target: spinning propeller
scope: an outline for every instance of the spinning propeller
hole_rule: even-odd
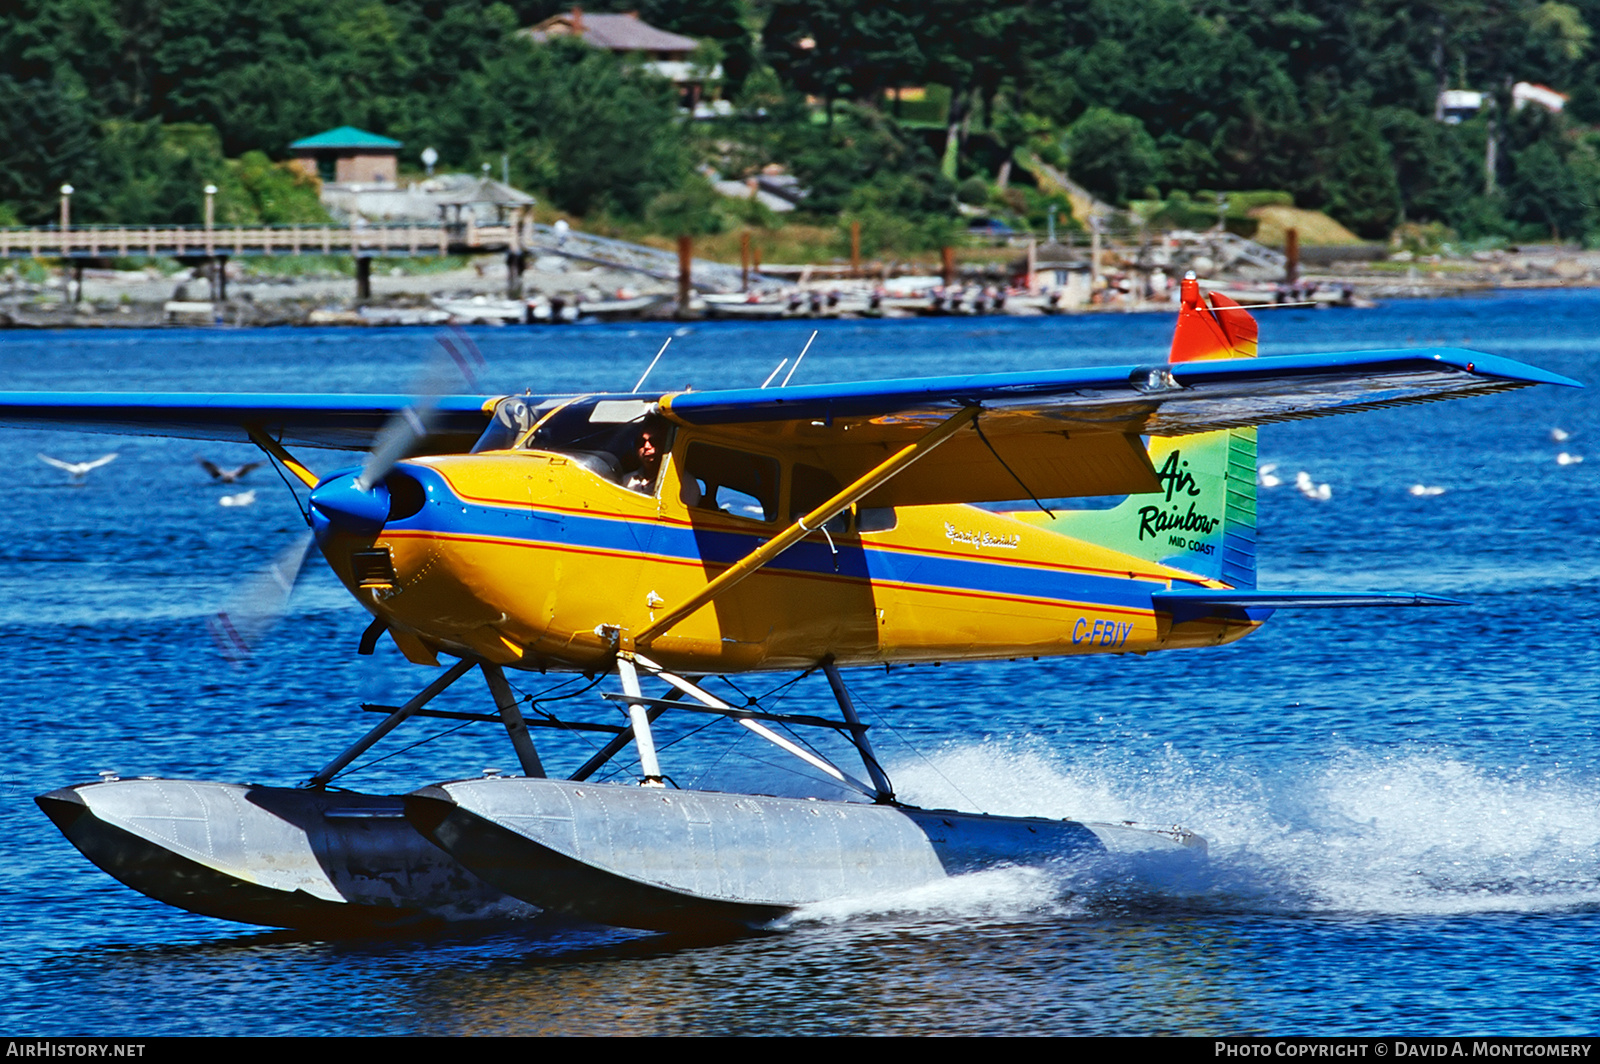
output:
[[[429,435],[440,399],[458,376],[470,390],[477,390],[477,373],[487,362],[475,344],[462,330],[456,328],[451,335],[438,336],[440,353],[433,358],[412,391],[413,401],[391,417],[375,436],[373,446],[359,473],[327,479],[312,489],[308,505],[334,529],[368,535],[379,532],[390,517],[390,490],[385,482],[398,463],[410,454]],[[223,608],[209,620],[209,627],[223,657],[237,663],[250,655],[287,611],[292,591],[317,538],[309,529],[234,594]]]

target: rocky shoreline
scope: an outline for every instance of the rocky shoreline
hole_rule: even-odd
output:
[[[0,276],[0,328],[154,327],[211,325],[237,327],[427,323],[439,320],[438,306],[455,301],[504,301],[506,288],[505,265],[498,258],[487,257],[463,267],[429,272],[393,272],[372,277],[372,298],[357,301],[354,278],[330,273],[294,277],[257,272],[231,264],[225,301],[213,300],[209,281],[187,270],[168,275],[154,268],[139,271],[85,270],[77,301],[69,300],[68,281],[59,274],[29,281],[13,267]],[[1500,289],[1600,286],[1600,253],[1561,246],[1539,246],[1478,253],[1468,258],[1394,256],[1385,261],[1340,263],[1302,273],[1301,282],[1351,295],[1357,306],[1390,299],[1454,296]],[[561,259],[542,258],[524,276],[524,294],[572,304],[615,298],[620,294],[675,296],[674,283],[605,267],[583,268]],[[1222,275],[1208,279],[1211,285],[1258,299],[1274,282],[1259,276]],[[1067,309],[1066,313],[1170,309],[1170,302],[1127,301]],[[640,315],[655,318],[680,317],[674,300],[667,297]],[[811,287],[837,287],[863,282],[817,281]]]

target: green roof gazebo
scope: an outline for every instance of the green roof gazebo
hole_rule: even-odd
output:
[[[355,127],[343,126],[289,144],[294,168],[325,183],[380,185],[394,186],[397,182],[397,156],[402,143]]]

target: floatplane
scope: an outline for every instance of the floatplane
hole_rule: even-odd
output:
[[[392,396],[0,393],[0,422],[253,443],[307,488],[310,536],[337,577],[372,618],[360,651],[387,635],[410,662],[443,671],[298,788],[150,778],[104,780],[48,792],[37,801],[73,844],[113,877],[160,900],[206,915],[273,926],[352,929],[425,919],[541,911],[645,930],[758,925],[814,901],[917,887],[968,870],[1111,853],[1198,855],[1206,844],[1187,830],[920,809],[899,802],[845,678],[853,667],[1209,648],[1247,636],[1279,608],[1431,605],[1449,601],[1424,595],[1263,590],[1255,585],[1256,426],[1267,423],[1575,381],[1504,358],[1455,348],[1257,357],[1257,326],[1248,309],[1186,278],[1168,357],[1132,366],[692,392],[557,395]],[[366,750],[473,672],[487,685],[484,719],[503,724],[522,772],[441,782],[402,796],[355,794],[329,784]],[[652,730],[663,713],[719,715],[821,771],[855,801],[676,789]],[[725,700],[706,688],[707,677],[786,669],[823,675],[838,715],[807,715]],[[521,669],[610,676],[609,715],[581,722],[529,711],[506,676]],[[533,736],[543,727],[586,728],[605,738],[585,764],[553,773]],[[370,451],[362,466],[318,475],[295,454],[317,448]],[[795,736],[808,727],[830,733],[861,767],[850,771]],[[625,785],[594,778],[626,749],[638,775]],[[256,630],[243,616],[218,617],[224,640],[247,645]],[[1061,509],[1052,500],[1124,497],[1099,509]]]

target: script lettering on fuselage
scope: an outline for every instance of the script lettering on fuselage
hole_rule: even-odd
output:
[[[974,530],[959,529],[945,521],[944,526],[946,537],[950,542],[966,544],[978,549],[1003,549],[1014,550],[1019,548],[1021,543],[1021,534],[1002,535]]]
[[[1108,621],[1103,619],[1091,621],[1084,617],[1079,617],[1074,624],[1072,635],[1072,644],[1111,647],[1120,647],[1125,644],[1134,626],[1131,622]]]

